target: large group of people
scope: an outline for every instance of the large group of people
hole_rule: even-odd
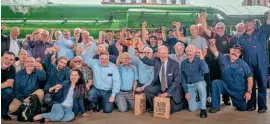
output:
[[[22,41],[18,39],[20,28],[12,27],[8,36],[1,34],[1,78],[1,119],[6,120],[11,120],[10,114],[16,114],[20,105],[29,102],[30,95],[36,94],[43,108],[42,114],[35,115],[33,120],[42,122],[55,121],[72,121],[76,115],[81,114],[87,116],[87,111],[92,110],[98,113],[101,109],[105,113],[111,113],[115,107],[121,112],[126,112],[134,109],[134,100],[135,94],[146,93],[148,112],[153,113],[154,96],[170,98],[171,113],[187,109],[192,112],[200,110],[200,118],[208,117],[206,108],[211,107],[208,113],[215,113],[221,110],[221,94],[225,105],[232,105],[241,111],[257,111],[264,114],[267,110],[267,93],[268,63],[266,47],[266,43],[270,33],[270,13],[265,24],[255,29],[255,21],[249,18],[236,25],[236,34],[232,36],[226,33],[224,23],[220,22],[210,29],[206,20],[206,13],[202,12],[200,16],[200,23],[190,26],[190,36],[186,36],[183,27],[180,22],[172,22],[172,29],[166,29],[165,25],[155,30],[147,30],[147,22],[143,22],[139,31],[129,29],[100,31],[96,41],[85,28],[74,28],[73,38],[69,30],[60,31],[52,28],[50,32],[44,29],[36,29],[32,34],[28,34]],[[2,33],[7,25],[2,24]],[[258,110],[256,103],[258,98]]]

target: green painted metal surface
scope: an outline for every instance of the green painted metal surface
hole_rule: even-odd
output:
[[[197,13],[198,13],[203,9],[207,10],[210,22],[214,20],[213,15],[214,14],[219,12],[215,9],[206,7],[198,6],[137,6],[95,5],[48,5],[38,8],[33,6],[27,5],[11,5],[5,4],[1,6],[2,12],[2,22],[7,23],[8,27],[4,33],[8,33],[9,28],[13,27],[19,27],[21,30],[21,38],[25,37],[25,35],[30,33],[37,28],[41,28],[49,30],[52,28],[56,28],[60,30],[66,29],[72,31],[77,27],[86,27],[89,32],[97,39],[98,31],[103,30],[110,29],[114,30],[126,27],[135,29],[139,30],[141,26],[139,25],[144,21],[150,22],[147,28],[156,28],[165,25],[169,28],[172,28],[171,21],[179,21],[183,24],[187,26],[193,24]],[[13,12],[12,9],[17,7],[22,6],[29,9],[28,13],[24,14],[23,13]]]

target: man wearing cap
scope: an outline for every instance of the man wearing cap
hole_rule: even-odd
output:
[[[173,49],[174,45],[178,42],[177,38],[176,38],[174,29],[169,29],[167,32],[167,33],[169,37],[167,39],[166,36],[165,32],[166,28],[164,25],[162,28],[162,40],[164,41],[163,44],[165,44],[169,49],[170,50],[169,53],[174,54],[175,54],[175,49]]]
[[[268,15],[267,24],[264,25],[257,29],[255,29],[255,21],[249,18],[248,18],[245,23],[247,28],[246,34],[245,32],[239,39],[239,43],[243,48],[243,59],[246,61],[250,68],[256,80],[258,87],[258,112],[261,113],[265,113],[267,109],[266,100],[267,102],[266,96],[267,98],[267,90],[268,70],[268,59],[267,55],[266,46],[267,36],[269,35],[270,31],[270,13],[268,13]],[[252,97],[248,104],[248,111],[252,111],[256,110],[256,85],[254,85],[252,91]]]
[[[249,101],[251,97],[253,82],[253,75],[249,67],[246,62],[239,58],[242,49],[240,45],[238,44],[234,45],[230,50],[230,52],[228,56],[226,56],[220,52],[218,50],[215,44],[215,39],[211,39],[210,42],[210,48],[215,57],[218,59],[221,70],[222,76],[221,80],[219,79],[213,81],[212,84],[211,90],[212,100],[212,108],[208,111],[211,113],[215,113],[220,110],[220,95],[222,94],[226,94],[230,95],[232,100],[233,106],[235,106],[237,110],[244,111],[248,110],[247,109],[247,101]]]

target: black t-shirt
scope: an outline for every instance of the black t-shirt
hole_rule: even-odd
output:
[[[9,79],[14,79],[15,77],[15,68],[12,66],[10,66],[10,67],[4,70],[1,68],[1,83],[2,83],[8,80]]]
[[[219,52],[224,53],[222,54],[227,54],[229,53],[230,45],[230,41],[232,37],[230,35],[226,34],[225,34],[221,37],[214,33],[211,33],[211,38],[217,39],[216,40],[216,46]]]

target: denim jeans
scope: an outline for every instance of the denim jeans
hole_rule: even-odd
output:
[[[130,98],[132,98],[132,92],[121,92],[117,94],[116,97],[116,103],[118,107],[118,110],[121,112],[125,112],[129,109],[127,108],[134,109],[134,100]]]
[[[200,109],[206,109],[206,100],[207,96],[206,91],[206,82],[204,81],[199,81],[199,82],[192,84],[187,84],[188,88],[188,91],[190,95],[190,100],[188,102],[189,106],[189,110],[193,112],[194,111],[196,111]],[[197,95],[197,91],[199,93],[200,101],[198,102],[196,102]]]
[[[2,102],[1,107],[1,113],[2,117],[4,115],[8,115],[9,105],[13,99],[13,89],[10,87],[6,87],[8,88],[1,89],[1,104]]]
[[[102,100],[103,108],[103,112],[106,113],[111,113],[113,109],[113,103],[109,102],[109,99],[112,93],[111,89],[110,91],[109,91],[97,89],[98,88],[93,87],[89,92],[88,95],[88,99],[92,105],[94,107],[99,104],[99,98],[103,99]]]
[[[221,94],[230,95],[231,97],[232,102],[235,107],[239,110],[242,111],[246,111],[247,107],[247,104],[244,97],[244,94],[240,92],[236,93],[232,93],[227,86],[227,84],[222,80],[214,80],[212,83],[212,94],[211,92],[212,96],[212,103],[211,107],[215,109],[220,108],[220,96]]]
[[[50,119],[52,121],[71,121],[75,116],[74,111],[73,113],[72,108],[70,108],[66,107],[61,104],[57,103],[53,104],[51,111],[52,112],[41,114],[42,118]]]

